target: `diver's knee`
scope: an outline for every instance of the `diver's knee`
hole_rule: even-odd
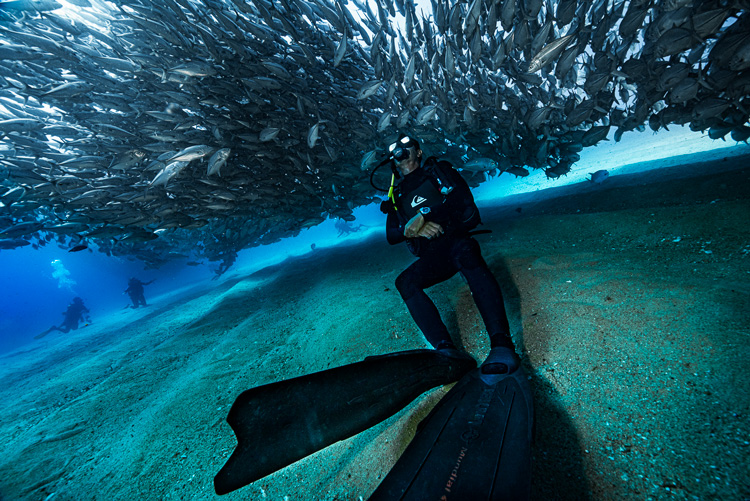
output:
[[[403,272],[396,278],[395,283],[396,288],[401,295],[402,299],[407,300],[415,294],[419,289],[414,284],[413,278],[409,275],[408,270]]]
[[[461,241],[456,249],[456,262],[461,269],[474,269],[487,266],[481,254],[481,251],[478,243],[472,239],[466,239]]]
[[[408,284],[409,280],[406,272],[401,272],[395,280],[395,287],[403,297],[405,291],[409,288]]]

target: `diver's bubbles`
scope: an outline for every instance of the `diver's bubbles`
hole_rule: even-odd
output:
[[[64,265],[60,259],[55,259],[50,263],[53,268],[52,277],[58,281],[58,288],[62,289],[66,289],[73,292],[73,286],[75,286],[77,282],[70,278],[71,272],[66,269]]]

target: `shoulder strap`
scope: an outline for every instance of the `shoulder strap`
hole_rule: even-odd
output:
[[[438,160],[436,157],[432,156],[425,160],[423,167],[430,178],[435,181],[440,192],[445,196],[446,196],[453,191],[454,185],[448,172],[454,168],[450,162],[443,160]]]

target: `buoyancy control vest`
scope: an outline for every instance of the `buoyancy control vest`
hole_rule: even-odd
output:
[[[407,221],[413,217],[419,212],[425,214],[442,204],[447,196],[453,191],[454,186],[446,169],[452,169],[452,165],[446,161],[439,161],[434,157],[428,157],[421,168],[423,173],[422,182],[414,186],[410,186],[407,194],[402,183],[395,187],[394,197],[393,201],[396,208]]]

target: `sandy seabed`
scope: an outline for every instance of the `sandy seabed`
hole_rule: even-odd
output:
[[[534,500],[750,499],[750,156],[641,174],[614,176],[601,185],[588,184],[515,197],[502,206],[483,209],[484,227],[493,233],[478,236],[485,258],[502,285],[512,330],[533,389],[536,413],[532,496]],[[393,286],[396,277],[413,259],[403,246],[389,247],[381,234],[362,243],[318,251],[247,276],[235,276],[176,297],[156,299],[149,308],[123,311],[70,334],[53,334],[22,351],[0,357],[0,500],[135,500],[217,499],[211,480],[234,448],[235,438],[224,418],[237,395],[247,388],[361,360],[367,356],[427,346]],[[360,500],[368,497],[407,445],[417,425],[448,388],[428,391],[397,415],[362,433],[328,448],[224,497],[228,499],[309,500]],[[429,290],[457,342],[480,361],[489,351],[487,335],[465,282],[458,276]]]

